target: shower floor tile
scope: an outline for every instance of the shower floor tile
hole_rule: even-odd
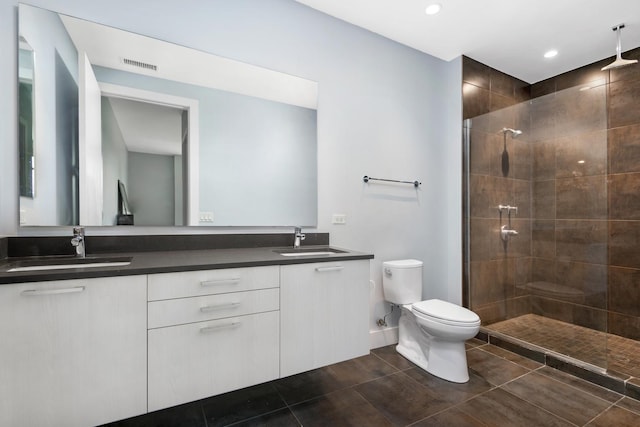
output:
[[[487,329],[579,360],[604,369],[611,372],[633,377],[640,377],[640,342],[633,340],[533,314],[529,314],[485,326]]]

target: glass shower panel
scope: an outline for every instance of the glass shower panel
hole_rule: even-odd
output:
[[[607,332],[607,215],[607,140],[606,85],[602,82],[560,91],[465,121],[465,201],[467,294],[470,308],[479,314],[485,328],[576,359],[606,369]]]

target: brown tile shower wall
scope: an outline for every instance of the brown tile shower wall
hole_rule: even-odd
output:
[[[532,312],[634,339],[640,339],[640,182],[640,84],[640,67],[634,66],[602,72],[601,67],[610,63],[610,58],[532,85],[531,90],[533,96],[561,96],[567,88],[579,86],[597,86],[599,81],[606,100],[602,126],[587,119],[598,103],[584,98],[570,107],[559,105],[556,120],[565,120],[581,132],[565,138],[552,137],[542,138],[533,163],[541,165],[550,157],[555,158],[555,169],[548,164],[537,171],[534,166],[534,192],[548,193],[547,200],[554,199],[556,217],[545,219],[547,228],[553,227],[553,232],[544,236],[536,234],[538,223],[534,223],[533,247],[555,245],[555,253],[540,255],[534,250],[534,263],[546,264],[546,269],[533,269],[537,274],[555,279],[583,293],[582,301],[568,301],[532,298]],[[640,48],[626,53],[625,57],[640,58]],[[585,160],[580,169],[575,167],[577,159]]]
[[[607,321],[606,310],[607,280],[606,265],[608,261],[607,248],[607,110],[607,74],[599,71],[602,65],[595,72],[576,71],[583,77],[566,75],[556,77],[556,85],[563,88],[531,100],[531,127],[533,154],[533,168],[532,179],[534,212],[532,230],[532,275],[531,304],[533,313],[606,332]],[[545,88],[554,87],[550,82],[544,82]],[[564,89],[563,82],[571,86]]]
[[[507,100],[501,84],[492,85],[491,74],[500,75],[495,81],[506,82],[505,75],[465,57],[463,64],[464,117],[469,118],[502,108],[496,118],[474,121],[472,131],[473,149],[470,176],[472,197],[471,216],[471,275],[474,279],[469,294],[472,308],[488,323],[530,312],[635,339],[640,339],[640,101],[640,65],[603,72],[599,69],[612,60],[610,58],[523,88],[514,80],[513,98]],[[504,252],[494,240],[501,219],[490,208],[503,198],[526,209],[516,217],[523,235],[530,229],[528,252],[526,240]],[[499,155],[503,139],[495,132],[505,126],[524,130],[530,153],[525,146],[506,146],[512,157],[523,155],[532,165],[529,176],[526,170],[518,170],[519,161],[515,162],[513,174],[504,178],[500,172]],[[531,95],[528,111],[506,107],[527,99],[524,95],[528,90]],[[526,283],[544,287],[543,291],[523,291]],[[625,57],[640,58],[639,48],[626,53]],[[529,207],[523,200],[531,196],[532,203]],[[591,86],[590,90],[579,91],[579,86]],[[555,286],[551,295],[544,286]]]
[[[530,85],[524,82],[467,57],[463,57],[463,120],[498,110],[530,99]]]
[[[531,157],[532,153],[531,146],[522,139],[507,138],[506,150],[509,155],[509,174],[503,173],[502,154],[505,148],[501,128],[508,127],[528,132],[528,118],[525,110],[517,105],[530,99],[530,85],[471,59],[463,56],[463,115],[465,119],[496,112],[490,115],[474,120],[471,135],[469,174],[470,190],[472,196],[469,211],[471,261],[464,277],[472,279],[472,286],[464,289],[464,301],[481,316],[483,323],[490,323],[530,312],[529,298],[519,288],[530,280],[531,252]],[[518,206],[518,214],[511,217],[511,226],[521,234],[505,248],[499,237],[500,226],[508,222],[507,214],[497,211],[500,204]]]

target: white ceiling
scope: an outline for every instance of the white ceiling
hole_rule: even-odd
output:
[[[120,98],[110,97],[109,100],[128,151],[174,156],[182,154],[182,141],[181,137],[182,127],[182,109],[155,104]]]
[[[617,35],[610,28],[621,23],[627,24],[622,31],[622,50],[626,51],[640,46],[640,0],[538,0],[534,1],[514,0],[295,0],[315,9],[446,61],[465,55],[531,84],[614,55]],[[439,2],[443,7],[439,15],[427,16],[424,12],[426,5]],[[560,51],[556,58],[546,59],[542,55],[551,48]]]

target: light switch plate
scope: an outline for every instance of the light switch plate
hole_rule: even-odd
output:
[[[200,212],[199,216],[199,220],[201,223],[204,222],[212,222],[214,221],[214,217],[213,212]]]
[[[332,224],[339,224],[341,225],[346,224],[346,214],[333,214],[332,217]]]

